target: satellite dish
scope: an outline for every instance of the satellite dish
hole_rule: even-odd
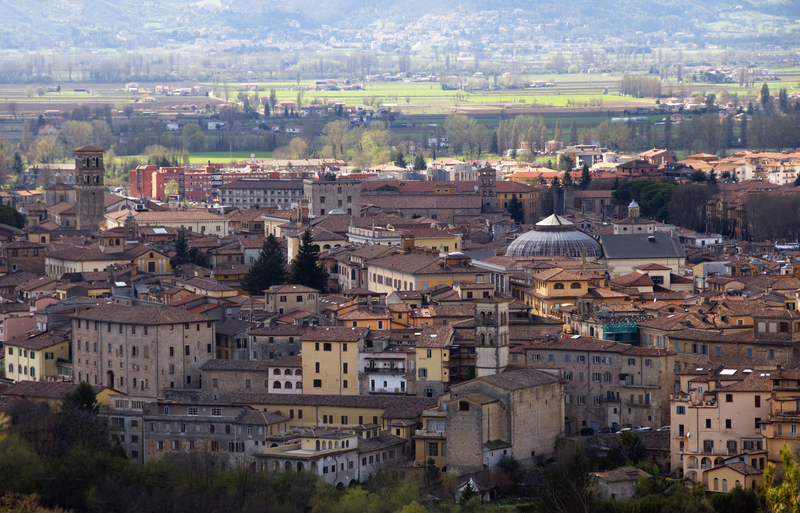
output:
[[[476,191],[480,188],[476,185],[474,187],[475,192]]]
[[[255,154],[253,153],[251,153],[250,157],[253,158],[255,158]]]

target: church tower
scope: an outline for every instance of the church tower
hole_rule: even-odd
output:
[[[76,222],[78,230],[96,231],[99,225],[104,219],[105,212],[104,201],[104,175],[103,150],[93,146],[85,146],[75,150],[75,158]]]
[[[492,168],[487,166],[478,171],[479,192],[481,196],[481,205],[485,207],[487,205],[497,207],[496,171]]]
[[[475,318],[476,378],[501,373],[507,367],[509,358],[509,301],[497,298],[486,298],[475,302]]]

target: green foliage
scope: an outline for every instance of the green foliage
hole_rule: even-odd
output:
[[[697,231],[706,231],[706,212],[705,208],[706,202],[710,199],[713,192],[712,188],[691,184],[685,184],[677,187],[673,190],[668,207],[670,222],[682,227]],[[710,226],[707,228],[717,233],[724,231],[724,227],[720,226]]]
[[[427,169],[427,165],[424,157],[421,153],[417,153],[414,159],[414,163],[413,168],[416,171],[421,171]]]
[[[753,513],[762,510],[761,500],[756,491],[739,487],[735,487],[728,493],[714,493],[709,496],[709,502],[716,512],[725,513]]]
[[[0,223],[21,229],[25,227],[26,223],[26,219],[25,216],[12,207],[4,205],[0,205]]]
[[[277,239],[273,234],[269,234],[262,246],[258,259],[251,267],[248,273],[241,281],[241,285],[246,291],[252,295],[262,294],[264,290],[268,289],[272,286],[284,283],[286,272],[285,259],[279,243]]]
[[[325,290],[328,279],[328,272],[318,260],[319,253],[319,249],[313,245],[313,238],[310,229],[306,229],[301,237],[301,243],[296,257],[292,260],[289,281],[293,284],[303,285],[321,291]]]
[[[668,207],[675,184],[661,183],[643,179],[641,180],[635,180],[622,183],[612,194],[612,202],[616,205],[626,205],[635,200],[640,204],[642,217],[664,222],[668,217],[669,211]]]
[[[198,248],[191,248],[190,252],[189,250],[188,262],[192,264],[207,268],[209,267],[209,263],[208,258],[206,254],[202,249]]]
[[[575,162],[574,157],[565,153],[559,154],[558,162],[558,166],[559,170],[564,171],[570,171],[574,168]]]
[[[584,455],[583,448],[568,442],[563,442],[556,447],[556,465],[545,472],[540,498],[542,502],[543,510],[548,513],[590,513],[595,509],[596,500],[591,481],[591,468]]]
[[[400,188],[390,185],[386,184],[381,186],[374,189],[374,191],[379,192],[398,192]]]
[[[524,218],[523,205],[521,201],[517,198],[516,194],[512,194],[512,197],[508,204],[508,210],[511,215],[511,219],[516,222],[522,223]]]
[[[564,173],[562,180],[562,185],[565,187],[570,187],[574,186],[574,181],[571,175],[571,174],[570,170],[566,170]]]
[[[581,174],[581,176],[578,183],[578,187],[582,190],[587,190],[592,180],[588,165],[584,163]]]
[[[99,410],[99,404],[96,399],[96,393],[93,387],[88,382],[82,381],[75,390],[65,395],[62,401],[62,410],[73,408],[85,412],[96,415]]]
[[[185,237],[185,232],[181,229],[178,233],[175,244],[175,256],[170,261],[172,267],[174,268],[189,261],[189,247]]]

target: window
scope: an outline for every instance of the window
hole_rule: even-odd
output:
[[[726,402],[728,403],[732,403],[733,401],[733,394],[726,394]]]
[[[650,359],[645,359],[645,366],[648,367],[652,366],[652,360]]]
[[[426,379],[427,377],[427,369],[425,368],[419,368],[418,371],[418,377],[422,379]]]
[[[199,412],[199,411],[198,407],[188,407],[187,412],[189,416],[197,416]]]
[[[633,358],[629,358],[628,361],[628,365],[630,366],[634,366],[635,364],[635,359]]]
[[[316,388],[322,388],[322,383],[321,379],[316,379],[314,380],[313,381],[313,387]]]
[[[768,356],[769,359],[774,359],[775,357],[775,350],[773,349],[769,349]]]
[[[686,411],[685,406],[680,406],[680,405],[676,407],[676,414],[681,415],[685,415]]]
[[[761,407],[761,397],[758,395],[756,395],[755,398],[755,407],[757,408]]]
[[[721,346],[716,346],[715,356],[721,356],[722,351],[721,350]]]
[[[577,398],[577,403],[580,404],[585,404],[585,396],[583,395],[578,395]]]
[[[331,351],[332,349],[332,344],[330,343],[324,343],[323,346],[323,351]]]
[[[222,408],[213,408],[212,406],[211,411],[211,415],[214,416],[218,416],[218,417],[222,415]]]
[[[747,358],[753,358],[753,349],[751,348],[747,348]]]
[[[427,456],[430,457],[438,457],[439,455],[439,444],[436,442],[428,442],[427,445]]]
[[[731,419],[726,419],[725,422],[725,428],[727,429],[731,429],[732,423]]]

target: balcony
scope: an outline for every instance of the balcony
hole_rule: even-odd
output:
[[[406,394],[408,391],[404,388],[400,388],[396,387],[392,388],[388,388],[370,387],[368,391],[371,394]]]
[[[383,367],[367,366],[363,369],[365,373],[389,374],[405,374],[407,370],[403,367]]]

